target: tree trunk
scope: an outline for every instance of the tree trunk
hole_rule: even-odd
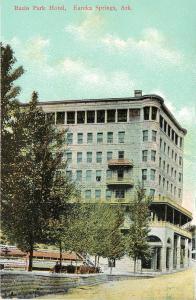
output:
[[[97,265],[97,255],[95,255],[95,268]]]
[[[33,267],[33,246],[29,252],[29,258],[28,271],[31,272]]]
[[[134,273],[136,273],[136,257],[134,257]]]
[[[99,262],[100,256],[98,256],[97,266],[99,267]]]
[[[60,261],[59,268],[60,273],[61,272],[62,266],[62,244],[60,241],[59,247]]]

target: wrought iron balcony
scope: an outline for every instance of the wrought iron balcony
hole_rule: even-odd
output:
[[[115,185],[124,186],[133,186],[134,184],[133,180],[130,178],[122,178],[120,179],[116,177],[112,178],[106,179],[106,184],[112,186],[117,186]]]
[[[112,159],[108,161],[108,166],[111,167],[124,167],[122,166],[127,167],[132,167],[133,165],[133,161],[131,161],[127,159]]]

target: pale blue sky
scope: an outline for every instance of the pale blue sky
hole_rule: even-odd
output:
[[[192,203],[196,196],[196,132],[196,25],[196,0],[166,0],[162,1],[152,0],[110,0],[106,1],[100,0],[66,0],[2,0],[2,33],[4,41],[12,45],[19,63],[23,65],[26,71],[22,78],[18,81],[22,88],[20,101],[28,101],[33,90],[38,90],[41,100],[59,100],[66,99],[87,98],[133,96],[133,89],[142,89],[144,93],[157,93],[163,96],[168,106],[182,125],[188,129],[188,133],[185,143],[184,205],[191,209]],[[118,11],[97,12],[96,10],[89,12],[73,11],[73,4],[80,6],[112,5],[117,7]],[[45,6],[54,5],[64,5],[68,11],[32,11],[33,5]],[[26,11],[14,11],[14,5],[29,6],[32,10]],[[127,12],[119,10],[122,5],[130,5],[132,10]]]

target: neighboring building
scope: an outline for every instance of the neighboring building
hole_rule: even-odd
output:
[[[28,264],[28,254],[20,250],[16,247],[15,246],[11,246],[1,245],[0,250],[0,265],[3,265],[5,269],[16,268],[23,268],[21,269],[27,268]],[[34,270],[36,269],[41,270],[52,269],[57,261],[60,261],[60,256],[59,251],[50,250],[34,250],[33,255],[33,266]],[[62,255],[62,265],[66,265],[75,264],[81,265],[83,262],[83,258],[80,254],[73,252],[63,252]]]
[[[68,128],[67,137],[68,147],[65,151],[64,156],[68,163],[67,174],[81,186],[81,196],[84,202],[92,202],[121,203],[125,205],[134,197],[134,188],[139,182],[143,182],[146,192],[154,198],[151,208],[152,221],[149,242],[153,250],[152,259],[148,262],[142,264],[144,268],[163,271],[187,267],[190,255],[191,233],[181,227],[192,220],[191,213],[181,206],[183,194],[183,153],[185,130],[180,125],[165,105],[163,99],[156,95],[142,95],[142,91],[135,91],[135,97],[103,99],[95,99],[47,102],[39,102],[45,112],[54,118],[54,123],[60,128]]]
[[[190,229],[190,230],[192,233],[192,259],[196,260],[196,225],[192,225]]]

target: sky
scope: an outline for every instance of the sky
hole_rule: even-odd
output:
[[[196,0],[166,0],[162,1],[152,0],[57,0],[2,0],[2,35],[4,43],[9,43],[13,49],[19,65],[23,65],[26,73],[16,82],[23,88],[19,98],[23,103],[29,101],[33,90],[38,91],[40,101],[109,97],[124,97],[133,96],[134,89],[142,89],[144,94],[156,93],[164,98],[166,104],[183,127],[189,131],[185,140],[184,169],[184,194],[183,205],[194,213],[196,218],[196,34]],[[50,6],[63,6],[64,10],[49,10]],[[79,10],[78,7],[87,7],[92,10]],[[110,7],[110,10],[100,10],[100,8]],[[26,10],[19,10],[19,7],[26,7]]]

